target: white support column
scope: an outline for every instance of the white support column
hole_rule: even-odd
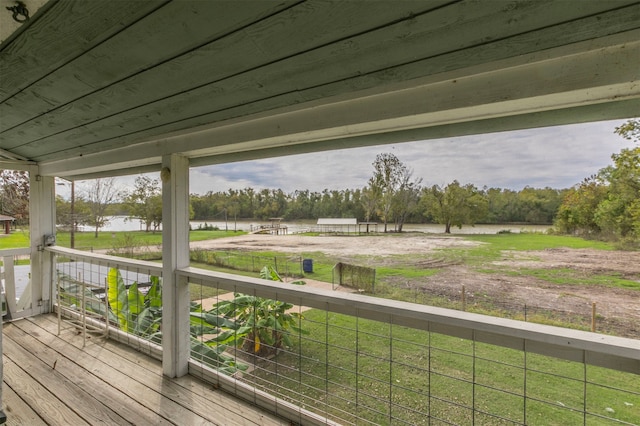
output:
[[[161,176],[162,181],[163,271],[163,315],[162,319],[163,343],[163,373],[170,377],[179,377],[187,374],[190,354],[189,314],[190,304],[188,282],[184,279],[178,279],[175,272],[176,268],[187,267],[189,263],[189,165],[188,158],[174,154],[163,157]]]
[[[43,251],[45,243],[44,236],[49,235],[55,236],[55,178],[41,176],[35,171],[30,171],[30,184],[29,205],[31,260],[31,280],[32,302],[31,306],[33,314],[51,312],[51,275],[52,271],[51,256]]]

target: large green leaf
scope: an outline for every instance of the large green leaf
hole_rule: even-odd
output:
[[[152,284],[146,296],[146,297],[149,302],[149,307],[158,307],[158,308],[162,306],[162,294],[161,281],[159,277],[155,276],[151,276],[150,280]]]
[[[227,347],[210,347],[199,340],[192,337],[191,340],[191,357],[213,367],[226,374],[232,374],[239,370],[246,370],[248,366],[245,364],[237,363],[233,357],[224,354],[223,351]]]
[[[158,331],[159,325],[157,321],[157,308],[146,308],[137,316],[135,320],[135,324],[134,333],[142,336],[146,336]]]
[[[145,308],[145,295],[140,292],[138,288],[138,283],[134,282],[130,287],[127,292],[128,296],[128,304],[130,320],[136,315],[140,314]]]
[[[112,311],[117,316],[119,327],[125,331],[129,332],[130,328],[128,319],[129,315],[128,296],[127,290],[119,270],[115,268],[110,268],[107,276],[108,292],[108,297],[109,305]]]
[[[260,278],[268,280],[284,282],[283,281],[282,279],[274,268],[270,266],[264,266],[260,272]]]

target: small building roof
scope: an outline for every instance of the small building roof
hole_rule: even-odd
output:
[[[350,225],[357,225],[357,219],[355,218],[318,218],[317,225],[343,225],[347,226]]]
[[[0,221],[13,221],[16,219],[10,216],[0,214]]]

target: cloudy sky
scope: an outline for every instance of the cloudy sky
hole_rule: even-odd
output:
[[[526,186],[536,187],[568,188],[611,163],[611,155],[634,145],[612,132],[625,120],[612,121],[507,132],[334,151],[195,168],[191,170],[190,192],[199,194],[251,187],[255,189],[280,189],[289,193],[301,188],[320,192],[324,189],[353,189],[365,187],[373,171],[373,163],[377,154],[387,152],[395,155],[414,172],[414,177],[423,179],[422,185],[445,185],[455,179],[464,184],[471,183],[479,187],[495,187],[519,190]],[[118,178],[119,186],[131,188],[135,177]]]
[[[462,183],[471,183],[479,187],[487,186],[519,190],[526,186],[537,187],[568,188],[611,163],[611,155],[634,144],[613,133],[616,126],[625,121],[613,121],[498,133],[325,152],[196,168],[191,171],[191,192],[203,194],[209,191],[224,191],[230,188],[280,188],[287,192],[302,189],[312,190],[358,188],[364,187],[373,172],[373,163],[377,154],[385,152],[392,153],[414,171],[414,177],[423,178],[423,185],[446,184],[456,179]]]

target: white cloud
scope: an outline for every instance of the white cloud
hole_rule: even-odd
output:
[[[288,193],[300,188],[316,191],[365,187],[373,169],[372,164],[377,154],[385,152],[393,153],[406,165],[414,170],[414,177],[423,179],[423,185],[446,184],[456,179],[462,183],[472,183],[479,187],[487,186],[519,190],[525,186],[537,187],[568,188],[611,163],[611,155],[634,144],[613,133],[615,127],[625,120],[561,126],[442,139],[331,151],[195,168],[190,171],[190,192],[199,194],[251,187],[255,189],[281,189]],[[116,178],[120,186],[126,189],[132,189],[135,176]],[[58,188],[63,197],[68,198],[65,186]],[[156,173],[149,176],[156,179],[160,178]]]
[[[231,188],[280,188],[289,193],[300,188],[315,191],[364,187],[373,170],[372,164],[378,153],[387,152],[395,154],[401,161],[414,170],[414,177],[421,177],[424,185],[445,184],[456,179],[463,183],[472,183],[479,187],[483,186],[520,189],[525,186],[563,188],[570,187],[609,164],[611,155],[633,144],[612,133],[614,128],[624,121],[613,121],[553,127],[424,141],[307,154],[198,168],[198,173],[212,177],[208,182],[205,178],[199,184],[205,190],[198,190],[192,186],[192,192],[221,191]]]

